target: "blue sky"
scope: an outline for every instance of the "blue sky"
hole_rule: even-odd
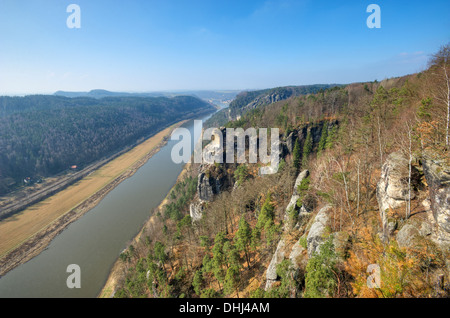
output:
[[[52,93],[57,90],[84,91],[100,88],[116,91],[144,92],[165,90],[220,89],[250,89],[321,83],[345,83],[376,80],[413,73],[425,69],[430,55],[438,50],[440,46],[450,42],[450,1],[360,0],[146,0],[0,0],[0,94]],[[366,8],[373,2],[381,7],[381,29],[369,29],[366,24],[367,16]],[[81,29],[69,29],[65,23],[69,14],[65,9],[73,3],[81,7]]]

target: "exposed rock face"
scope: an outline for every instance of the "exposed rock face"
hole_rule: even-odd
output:
[[[300,197],[299,195],[293,194],[289,203],[286,209],[285,214],[285,221],[287,222],[289,217],[289,213],[290,213],[292,209],[297,210],[298,210],[297,201]]]
[[[289,260],[291,261],[293,268],[293,270],[297,271],[300,267],[301,265],[305,265],[306,267],[306,261],[305,264],[300,264],[299,259],[304,254],[302,253],[306,250],[300,245],[300,241],[295,244],[294,245],[291,252],[289,256]]]
[[[289,153],[293,153],[293,151],[296,139],[297,139],[297,133],[294,131],[289,134],[286,139],[286,146]]]
[[[206,164],[202,164],[199,168],[200,172],[198,176],[197,189],[196,197],[190,205],[189,211],[193,223],[202,219],[204,203],[207,202],[213,201],[215,196],[219,194],[225,190],[230,187],[230,177],[227,173],[225,168],[218,168],[214,165]]]
[[[285,240],[281,239],[278,244],[275,252],[270,263],[266,272],[266,282],[265,289],[266,291],[270,289],[275,282],[277,280],[278,276],[276,272],[276,268],[284,259],[285,253],[284,248],[285,250]]]
[[[297,279],[301,270],[301,269],[305,269],[307,265],[307,260],[306,256],[304,252],[306,251],[304,247],[300,245],[300,241],[296,242],[292,248],[289,258],[291,265],[289,268],[290,273],[289,276],[295,278],[293,279]],[[295,287],[291,287],[291,297],[296,297],[298,291]]]
[[[322,130],[325,123],[323,122],[320,123],[316,125],[313,125],[310,129],[310,133],[312,138],[313,144],[318,144],[321,138],[322,134]],[[327,123],[326,123],[327,125],[329,124]],[[306,139],[306,136],[305,137]]]
[[[427,222],[423,222],[419,231],[420,235],[425,237],[431,235],[433,230],[431,224],[430,224]]]
[[[328,211],[332,208],[331,205],[327,205],[320,210],[316,216],[307,236],[307,243],[308,257],[312,257],[314,253],[318,251],[319,246],[324,242],[324,236],[328,233],[326,228],[329,218]]]
[[[303,219],[308,217],[310,216],[312,211],[313,211],[313,207],[308,205],[303,204],[300,209],[299,214],[299,220],[303,220]]]
[[[263,95],[256,98],[245,107],[245,108],[252,109],[262,105],[266,105],[270,104],[283,100],[287,99],[293,95],[293,92],[288,90],[284,90],[286,91],[282,91],[270,94]]]
[[[409,224],[405,224],[399,231],[396,236],[397,243],[398,243],[400,247],[410,247],[413,245],[414,241],[419,235],[419,231],[413,225]]]
[[[426,158],[423,161],[424,174],[428,184],[430,201],[431,201],[431,208],[437,227],[437,241],[441,244],[450,244],[450,170],[448,166],[443,163]]]
[[[214,193],[215,195],[220,194],[223,190],[229,186],[228,181],[226,177],[220,177],[220,176],[214,179],[215,186],[214,190],[215,189]]]
[[[285,220],[286,224],[289,224],[289,214],[291,211],[293,209],[297,211],[301,209],[297,206],[297,202],[299,198],[300,200],[300,196],[297,189],[303,180],[309,176],[309,171],[307,170],[303,170],[298,176],[296,180],[294,185],[293,194],[289,203],[285,211]],[[304,212],[308,213],[309,211],[302,207]],[[293,223],[289,225],[293,226]]]
[[[377,197],[384,234],[392,234],[392,231],[395,230],[395,224],[392,224],[388,227],[389,222],[387,212],[391,209],[397,209],[409,199],[408,178],[408,168],[409,162],[400,152],[394,152],[388,156],[388,157],[382,168],[381,176],[377,186]],[[411,189],[411,199],[414,199],[415,195]]]
[[[266,283],[265,290],[270,289],[273,284],[277,279],[276,267],[284,260],[285,254],[285,240],[281,239],[279,242],[266,273]],[[297,205],[297,201],[300,197],[297,188],[301,183],[303,179],[307,178],[309,175],[309,171],[304,169],[298,176],[296,180],[294,185],[293,194],[289,203],[286,209],[285,219],[288,220],[289,212],[291,209],[295,209],[299,210],[299,207]],[[294,247],[290,255],[290,258],[294,267],[293,270],[297,271],[298,267],[296,260],[297,256],[299,256],[303,251],[303,249],[298,242]],[[288,224],[288,222],[285,223]]]
[[[215,184],[214,179],[211,178],[207,176],[206,175],[205,173],[201,173],[198,178],[198,182],[197,189],[199,197],[200,200],[207,201],[212,201],[215,189]]]
[[[285,158],[289,155],[289,151],[287,145],[285,141],[280,141],[280,161]]]
[[[384,220],[383,229],[384,227],[384,232],[388,234],[388,235],[392,235],[398,227],[398,220],[394,218],[388,218],[385,222]]]
[[[309,176],[309,171],[307,170],[303,170],[298,176],[295,182],[294,187],[293,193],[296,195],[298,195],[298,187],[302,182],[303,180]]]
[[[190,215],[193,223],[194,222],[199,221],[202,217],[203,208],[202,207],[201,203],[197,203],[191,203],[190,206]]]
[[[221,189],[225,188],[227,186],[226,177],[222,176],[217,178],[209,177],[204,173],[200,173],[198,179],[197,189],[199,198],[202,201],[212,201],[214,196],[220,193]]]

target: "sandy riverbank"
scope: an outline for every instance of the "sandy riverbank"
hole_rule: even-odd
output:
[[[79,218],[98,204],[106,194],[112,190],[120,183],[131,176],[166,144],[173,129],[186,122],[182,121],[167,128],[148,139],[124,154],[109,162],[88,176],[54,195],[0,222],[0,276],[4,275],[9,271],[17,266],[26,262],[37,255],[47,247],[49,243],[71,223]]]
[[[114,296],[116,290],[120,280],[124,278],[125,272],[125,267],[123,262],[118,258],[112,267],[111,271],[105,284],[102,290],[98,296],[100,298],[110,298]],[[151,228],[155,221],[156,217],[155,215],[151,215],[145,223],[139,232],[132,241],[136,243],[141,240],[144,232],[146,228]],[[187,163],[177,178],[177,182],[180,181],[189,170],[192,164]],[[166,197],[160,204],[155,211],[161,211],[168,201],[167,197],[170,192],[170,190]]]

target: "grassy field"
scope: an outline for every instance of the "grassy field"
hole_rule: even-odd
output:
[[[169,134],[175,125],[162,131],[134,148],[128,152],[108,163],[87,177],[43,201],[28,208],[21,212],[1,221],[0,222],[0,257],[2,256],[51,224],[56,220],[83,202],[103,188],[145,156],[162,142],[165,136]]]

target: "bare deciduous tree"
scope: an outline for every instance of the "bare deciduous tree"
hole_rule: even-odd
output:
[[[446,134],[445,138],[446,142],[446,146],[448,147],[450,142],[449,137],[450,115],[450,44],[445,45],[441,47],[441,49],[437,53],[432,56],[430,63],[430,67],[431,73],[433,79],[433,83],[432,87],[435,88],[431,90],[433,97],[437,102],[446,107]]]

